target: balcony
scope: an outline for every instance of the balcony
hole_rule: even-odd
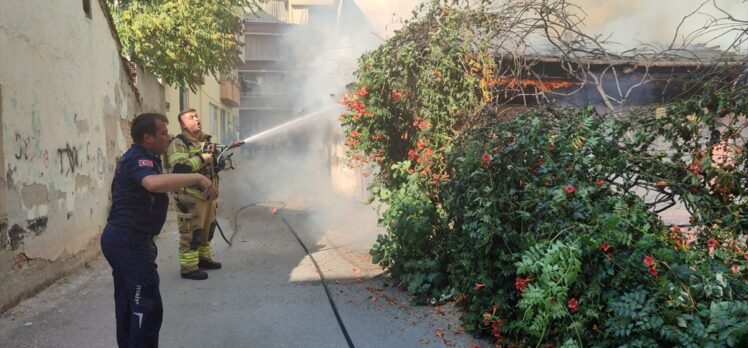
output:
[[[242,95],[240,107],[244,110],[293,110],[295,107],[294,101],[295,101],[294,95],[290,94],[281,93],[277,94],[265,94],[259,95],[255,94],[247,95]]]
[[[247,60],[243,63],[238,65],[236,69],[241,72],[278,72],[287,73],[293,71],[293,64],[286,60]]]
[[[220,92],[220,98],[222,103],[232,108],[239,106],[241,100],[240,93],[240,89],[238,85],[233,81],[227,80],[225,79],[221,81]]]
[[[296,7],[321,6],[331,6],[335,5],[336,1],[332,0],[292,0],[290,4],[291,6]]]

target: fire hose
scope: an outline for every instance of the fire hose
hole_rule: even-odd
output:
[[[301,239],[298,234],[288,222],[280,210],[279,215],[286,226],[290,231],[312,262],[319,276],[330,305],[333,311],[334,315],[345,338],[349,348],[355,347],[339,313],[323,273],[318,263]],[[214,158],[214,165],[219,171],[224,169],[225,161],[230,159],[233,154],[227,154],[229,150],[238,147],[245,143],[244,141],[238,141],[231,145],[212,144],[208,143],[203,146],[203,151],[218,153]],[[249,207],[258,205],[261,203],[250,203],[240,208],[235,212],[234,219],[234,232],[229,239],[226,237],[223,230],[217,220],[215,221],[217,229],[226,243],[231,247],[233,246],[232,241],[238,228],[237,219],[238,213]],[[280,203],[282,210],[285,206],[285,202],[263,202],[266,203]],[[231,164],[229,168],[234,168]]]

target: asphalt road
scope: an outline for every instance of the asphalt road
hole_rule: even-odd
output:
[[[490,345],[461,332],[458,312],[449,304],[438,308],[431,306],[411,307],[408,298],[378,266],[371,263],[368,250],[380,232],[376,226],[376,216],[371,208],[354,201],[328,197],[323,204],[310,204],[310,198],[286,202],[263,202],[261,193],[247,194],[240,186],[221,188],[224,203],[219,222],[234,244],[230,247],[217,235],[214,239],[215,260],[223,263],[223,269],[209,272],[209,279],[202,281],[184,280],[179,277],[177,251],[178,237],[174,216],[170,214],[163,232],[157,240],[159,251],[158,261],[164,305],[164,320],[160,335],[160,346],[165,347],[349,347],[335,314],[316,268],[296,237],[302,241],[322,271],[343,325],[355,347],[469,347]],[[0,347],[116,347],[112,277],[110,267],[102,257],[78,274],[64,279],[0,316]]]

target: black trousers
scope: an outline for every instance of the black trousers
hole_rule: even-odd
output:
[[[160,281],[156,266],[157,249],[151,235],[135,233],[109,225],[104,230],[101,240],[101,245],[103,253],[111,267],[114,283],[114,293],[117,334],[117,340],[119,348],[142,347],[158,347],[158,338],[163,316],[163,307],[159,287]]]

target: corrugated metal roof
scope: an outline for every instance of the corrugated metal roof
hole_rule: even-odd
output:
[[[269,0],[266,2],[259,4],[260,10],[254,14],[248,14],[245,20],[252,22],[276,22],[288,23],[288,8],[285,0]]]

